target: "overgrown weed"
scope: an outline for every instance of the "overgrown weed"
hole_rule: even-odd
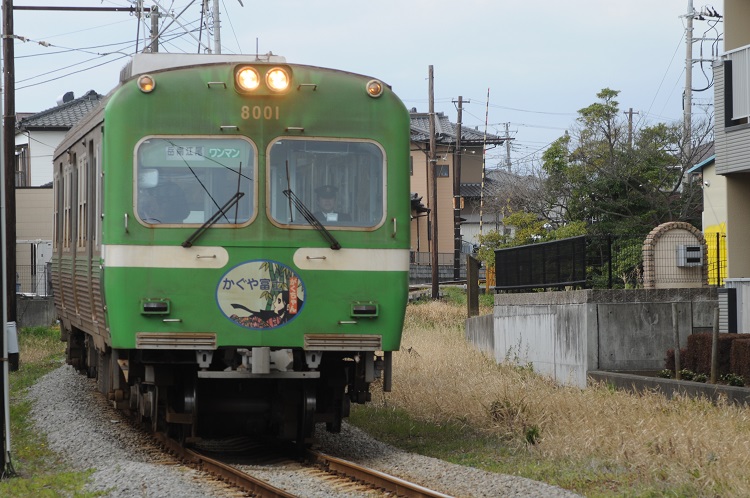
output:
[[[361,410],[379,413],[383,410],[406,414],[412,426],[424,425],[443,427],[459,424],[475,437],[471,438],[480,449],[473,458],[464,451],[461,461],[477,462],[478,467],[539,479],[592,496],[750,496],[750,482],[745,471],[750,463],[750,414],[746,408],[727,403],[712,404],[706,400],[681,397],[670,399],[652,391],[635,394],[613,390],[604,383],[582,389],[561,386],[529,369],[506,363],[500,364],[467,344],[464,335],[465,308],[453,303],[434,301],[409,306],[402,344],[403,353],[394,355],[394,383],[392,393],[373,393],[373,406],[355,411],[352,418],[356,424]],[[498,450],[493,455],[513,455],[514,470],[499,462],[493,462],[481,440],[488,441]],[[432,448],[427,442],[421,451],[442,456],[441,443]]]

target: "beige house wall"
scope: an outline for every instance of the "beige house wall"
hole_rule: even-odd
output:
[[[428,239],[428,224],[432,223],[432,217],[437,211],[438,221],[438,253],[454,253],[453,193],[453,170],[454,162],[452,153],[445,148],[438,148],[437,157],[437,165],[447,165],[449,177],[437,177],[437,188],[438,203],[437,210],[433,208],[432,189],[427,172],[428,156],[423,150],[412,150],[411,154],[412,162],[412,174],[410,184],[410,191],[422,197],[422,204],[431,209],[429,216],[425,216],[411,222],[411,233],[412,237],[411,246],[412,251],[425,253],[432,251],[432,243]]]
[[[705,233],[707,228],[723,224],[727,222],[727,177],[721,175],[717,175],[715,165],[709,165],[702,168],[703,194],[704,207],[702,218],[702,224]]]
[[[36,240],[51,241],[53,237],[53,188],[16,188],[16,240]],[[17,244],[16,257],[18,265],[31,265],[29,244]]]
[[[732,278],[743,278],[750,277],[750,259],[747,254],[750,250],[750,211],[750,174],[746,173],[740,174],[735,173],[728,177],[727,186],[727,205],[733,208],[727,212],[727,277]]]
[[[465,149],[462,155],[461,162],[461,183],[481,183],[482,179],[482,152],[481,148],[477,148],[473,149]]]
[[[714,89],[716,118],[715,134],[716,168],[719,173],[726,174],[726,191],[724,203],[720,201],[721,190],[713,188],[715,183],[711,178],[712,185],[704,191],[704,230],[719,226],[721,221],[721,211],[725,210],[726,226],[727,278],[750,278],[750,259],[748,255],[750,248],[750,185],[749,160],[750,149],[746,145],[749,134],[746,125],[735,126],[731,129],[725,129],[725,92],[724,70],[720,64],[714,67],[715,81]],[[750,32],[747,28],[750,18],[750,3],[746,0],[724,0],[724,51],[730,51],[750,44]],[[717,178],[718,187],[721,181]]]
[[[724,26],[724,50],[729,51],[746,45],[750,45],[750,32],[747,28],[750,17],[750,3],[746,0],[724,0],[724,16],[723,20]]]

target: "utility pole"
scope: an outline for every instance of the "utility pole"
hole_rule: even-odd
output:
[[[437,186],[435,124],[434,99],[434,79],[433,66],[429,65],[429,131],[430,135],[428,161],[428,181],[431,186],[432,191],[430,204],[432,209],[431,228],[432,242],[431,246],[432,252],[431,256],[432,284],[432,299],[439,299],[439,291],[438,224]]]
[[[0,450],[0,477],[7,477],[15,474],[13,470],[10,455],[10,440],[9,385],[8,322],[16,320],[16,304],[15,283],[16,263],[15,244],[16,236],[15,203],[15,101],[13,18],[13,0],[2,0],[2,16],[3,22],[2,35],[3,83],[4,88],[3,99],[2,140],[3,176],[0,209],[2,228],[2,265],[3,301],[2,324],[0,370],[0,410],[2,421],[0,442],[3,446]]]
[[[154,5],[151,8],[150,16],[151,26],[151,38],[150,53],[158,53],[159,40],[158,35],[158,25],[159,15],[158,6]]]
[[[481,177],[480,198],[479,225],[479,232],[480,238],[483,234],[483,220],[484,198],[484,193],[486,174],[486,144],[488,121],[488,113],[490,92],[490,88],[488,88],[485,115],[485,123],[482,154],[482,166]]]
[[[692,0],[688,0],[688,11],[686,15],[686,56],[685,79],[684,104],[683,156],[684,166],[687,167],[689,159],[691,155],[692,129],[691,119],[692,107],[692,55],[693,33],[693,23],[695,12]]]
[[[460,280],[460,259],[462,242],[461,235],[461,221],[460,217],[461,211],[461,195],[460,191],[461,179],[461,166],[462,154],[461,149],[462,127],[462,111],[463,99],[461,95],[458,98],[457,119],[456,136],[456,146],[454,155],[453,188],[454,226],[454,281]]]
[[[628,116],[628,144],[631,148],[633,144],[633,114],[637,115],[640,113],[637,111],[633,111],[633,109],[629,107],[629,111],[623,113]]]
[[[220,24],[220,17],[219,0],[213,0],[214,31],[214,52],[217,54],[221,54],[221,47]]]
[[[505,140],[506,154],[505,163],[508,174],[511,172],[511,144],[510,140],[509,127],[510,123],[506,121],[505,126]]]
[[[15,291],[16,283],[16,262],[15,175],[15,89],[13,6],[13,0],[3,0],[3,61],[4,65],[3,76],[5,90],[4,97],[3,126],[3,139],[5,147],[3,156],[5,185],[6,219],[6,255],[5,268],[7,281],[5,290],[8,316],[8,321],[16,321],[16,295]]]

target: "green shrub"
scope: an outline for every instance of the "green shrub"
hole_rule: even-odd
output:
[[[743,377],[732,373],[721,375],[720,379],[728,384],[728,385],[733,386],[743,387],[745,384]]]

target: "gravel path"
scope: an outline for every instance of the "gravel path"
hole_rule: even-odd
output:
[[[238,496],[233,492],[214,484],[199,482],[200,477],[190,468],[169,461],[126,422],[95,390],[94,382],[65,365],[47,375],[29,389],[28,395],[34,403],[32,416],[38,429],[47,435],[50,448],[64,456],[78,469],[95,469],[88,491],[105,491],[109,497],[174,497],[197,498]],[[340,435],[327,434],[323,428],[318,431],[316,449],[332,455],[357,462],[457,497],[575,497],[574,493],[524,478],[490,473],[400,451],[371,438],[358,429],[345,424]],[[303,497],[364,496],[353,490],[341,489],[335,492],[321,483],[315,472],[292,472],[258,468],[265,478],[270,476],[276,486]]]

